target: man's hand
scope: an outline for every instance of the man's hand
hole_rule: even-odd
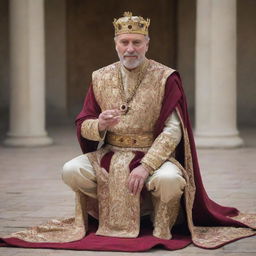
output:
[[[101,132],[119,123],[120,119],[121,111],[117,109],[112,109],[114,110],[106,110],[102,112],[99,116],[99,131]]]
[[[140,193],[146,180],[149,175],[148,171],[141,165],[139,165],[139,166],[134,169],[133,169],[128,178],[128,188],[131,194],[135,195],[138,193]]]

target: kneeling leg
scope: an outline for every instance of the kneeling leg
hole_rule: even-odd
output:
[[[81,155],[69,161],[63,166],[62,177],[63,181],[75,192],[79,191],[88,196],[93,198],[97,198],[97,190],[96,175],[90,162],[87,156],[85,155]]]
[[[171,230],[177,218],[179,212],[180,206],[180,199],[183,193],[186,183],[179,168],[171,162],[166,162],[158,169],[154,173],[149,179],[146,185],[148,190],[151,191],[153,204],[154,208],[154,228],[153,235],[160,238],[165,239],[171,239]]]

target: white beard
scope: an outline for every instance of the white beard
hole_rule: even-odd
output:
[[[138,56],[136,57],[138,58],[134,59],[125,58],[126,55],[128,55],[130,54],[124,54],[124,56],[123,56],[118,53],[118,54],[120,61],[124,67],[125,66],[128,69],[134,69],[138,67],[143,61],[145,58],[145,56],[140,56],[136,54],[136,55],[129,55],[131,56]]]

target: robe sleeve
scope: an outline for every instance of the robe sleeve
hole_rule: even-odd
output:
[[[83,122],[81,126],[81,134],[83,138],[94,141],[103,141],[105,136],[104,137],[105,133],[103,133],[99,132],[98,123],[99,125],[99,119],[88,119],[84,121]]]
[[[87,93],[82,110],[76,118],[75,125],[76,123],[77,131],[77,137],[81,147],[83,153],[86,153],[94,151],[97,149],[98,143],[101,139],[99,138],[102,137],[98,130],[98,117],[101,112],[101,109],[96,100],[95,97],[93,90],[93,86],[91,85]],[[90,130],[91,128],[91,132],[90,134]]]
[[[167,119],[163,130],[157,137],[148,151],[141,161],[142,165],[151,173],[160,167],[171,155],[175,150],[176,147],[179,143],[181,139],[182,134],[181,130],[181,126],[178,115],[177,116],[176,110],[174,110]]]
[[[182,133],[181,124],[178,116],[176,110],[178,103],[182,96],[180,88],[181,84],[181,80],[179,75],[176,71],[167,79],[166,83],[165,96],[163,100],[162,106],[159,118],[155,125],[155,139],[152,145],[140,162],[149,172],[151,174],[163,164],[172,154],[181,140]]]

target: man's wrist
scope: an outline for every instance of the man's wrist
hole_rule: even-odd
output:
[[[100,129],[100,125],[98,122],[98,131],[101,138],[101,139],[105,139],[104,138],[106,134],[106,130],[107,131],[105,127],[105,129],[101,128]]]
[[[106,127],[102,127],[100,124],[99,119],[98,120],[98,127],[99,133],[105,132],[106,131]]]
[[[150,175],[152,175],[154,173],[154,169],[145,163],[143,162],[141,162],[141,164],[144,168],[149,174]]]

